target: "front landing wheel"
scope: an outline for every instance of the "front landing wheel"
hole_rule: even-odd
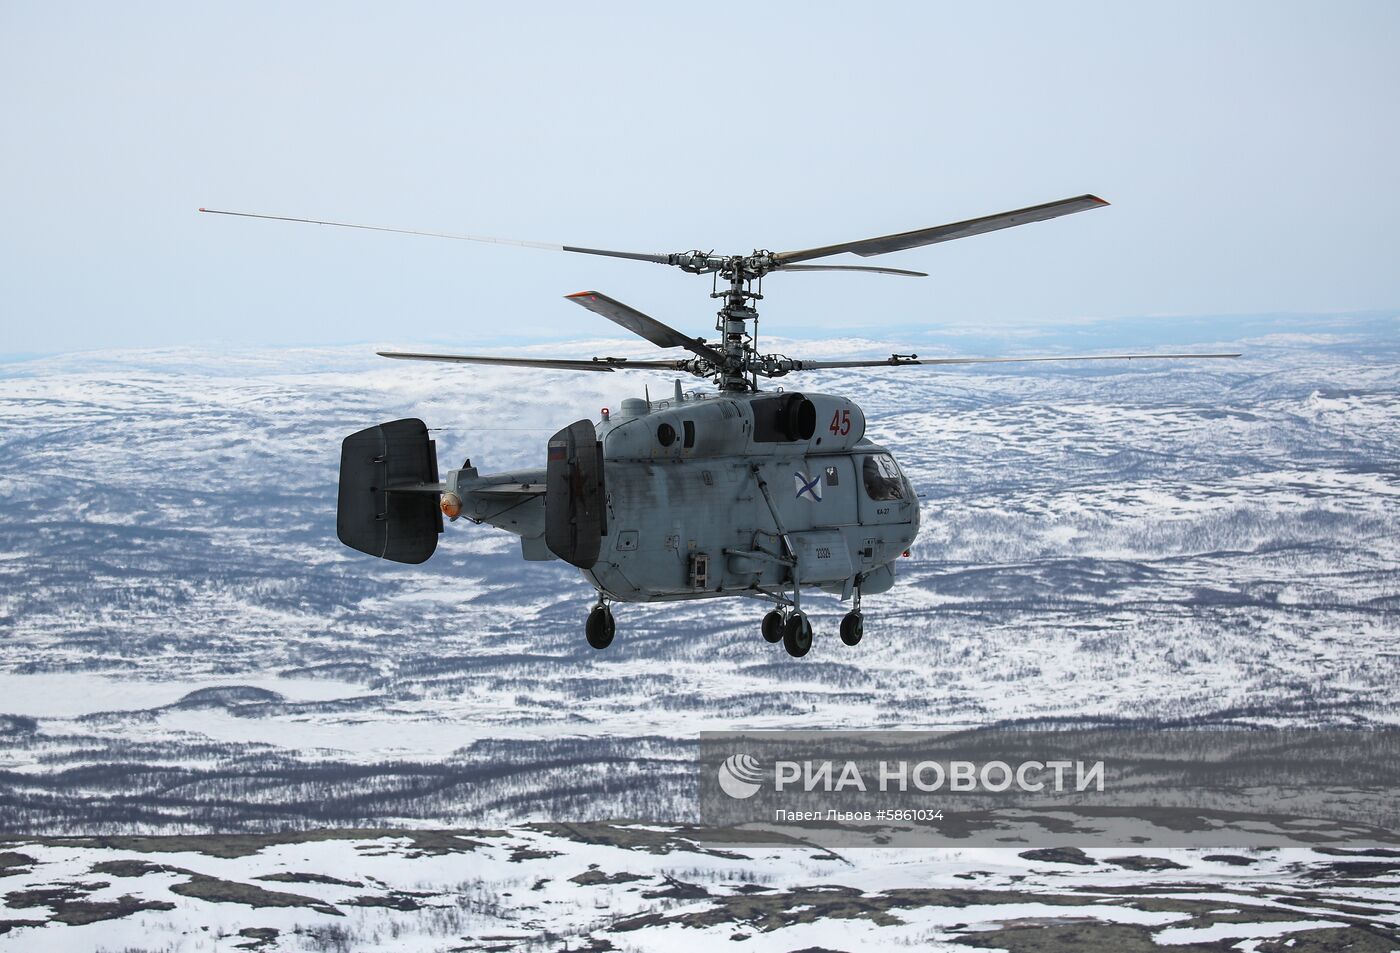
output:
[[[861,641],[863,634],[863,618],[861,612],[853,610],[843,617],[840,626],[840,636],[843,643],[848,646],[854,646]]]
[[[606,648],[612,642],[615,632],[615,621],[609,608],[605,605],[597,605],[589,614],[586,625],[586,637],[590,646],[599,650]]]
[[[777,643],[783,639],[784,621],[783,613],[777,608],[767,613],[762,620],[761,630],[764,639],[770,643]]]
[[[805,656],[811,648],[813,633],[810,622],[804,613],[794,611],[787,619],[783,632],[783,640],[784,646],[789,655],[795,658],[799,658]]]

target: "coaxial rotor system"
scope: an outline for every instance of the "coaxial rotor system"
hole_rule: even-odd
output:
[[[714,327],[721,337],[715,342],[689,336],[600,291],[584,291],[566,297],[661,348],[682,348],[693,356],[664,360],[636,360],[628,358],[546,359],[379,351],[382,356],[395,359],[602,372],[624,369],[666,370],[711,379],[725,392],[758,390],[758,378],[778,378],[797,371],[888,366],[1153,359],[1199,359],[1232,358],[1239,354],[1132,354],[988,358],[976,357],[920,358],[914,354],[893,354],[887,359],[811,360],[759,353],[756,344],[757,311],[754,305],[763,295],[754,285],[773,272],[858,272],[908,277],[927,277],[926,273],[889,267],[853,264],[806,264],[812,261],[843,254],[871,257],[1045,220],[1109,205],[1105,200],[1089,194],[959,222],[882,236],[784,252],[756,250],[746,255],[723,255],[697,250],[665,254],[613,250],[343,222],[203,208],[200,213],[313,224],[560,251],[663,264],[696,275],[713,275],[716,287],[711,296],[723,301]]]

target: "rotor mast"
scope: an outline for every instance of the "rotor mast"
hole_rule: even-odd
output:
[[[757,390],[757,355],[755,338],[758,316],[754,303],[762,298],[761,291],[754,289],[754,281],[760,282],[765,270],[766,253],[757,253],[748,257],[734,256],[726,260],[720,274],[728,283],[728,289],[712,292],[712,297],[723,299],[723,306],[717,314],[716,330],[722,334],[722,351],[726,362],[717,372],[717,385],[722,392],[744,392]],[[749,321],[754,321],[754,334],[749,333]]]
[[[712,378],[723,393],[758,391],[757,377],[775,368],[781,361],[773,357],[766,359],[756,352],[756,336],[758,313],[754,303],[762,299],[761,284],[763,276],[781,266],[768,250],[756,250],[749,255],[720,256],[697,250],[668,256],[667,263],[693,274],[715,276],[715,287],[710,296],[723,302],[714,325],[721,338],[716,347],[722,356],[722,362],[695,361],[692,373]],[[751,332],[749,321],[755,322]]]

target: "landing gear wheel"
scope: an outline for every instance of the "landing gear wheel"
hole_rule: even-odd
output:
[[[811,625],[805,614],[800,612],[793,612],[786,621],[783,631],[783,640],[784,646],[789,655],[796,658],[804,657],[811,648],[813,633]]]
[[[861,641],[863,634],[863,617],[859,611],[853,610],[843,617],[840,627],[840,636],[843,643],[848,646],[855,646]]]
[[[768,643],[777,643],[783,639],[784,615],[779,609],[773,609],[763,617],[761,629],[763,637]]]
[[[609,608],[604,605],[598,605],[589,614],[586,625],[586,637],[589,645],[595,649],[601,650],[605,648],[612,642],[615,632],[615,621]]]

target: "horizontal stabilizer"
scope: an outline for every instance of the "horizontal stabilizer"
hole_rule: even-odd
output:
[[[440,494],[446,490],[446,485],[438,482],[431,483],[417,482],[390,485],[385,489],[391,493],[409,493]]]
[[[519,483],[515,484],[500,484],[482,487],[470,487],[471,494],[481,496],[517,497],[525,497],[543,495],[546,491],[546,484],[532,483]]]

